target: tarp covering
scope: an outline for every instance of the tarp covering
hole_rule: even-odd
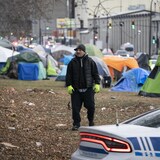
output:
[[[30,64],[32,63],[27,63],[19,62],[18,65],[18,79],[21,80],[38,80],[39,70],[38,63],[34,63]]]
[[[57,76],[58,75],[55,68],[53,68],[50,61],[48,62],[47,71],[47,75],[52,77],[53,76]]]
[[[41,61],[40,56],[39,58],[38,54],[31,50],[24,50],[24,51],[19,54],[20,55],[15,56],[16,61],[27,62],[35,63]]]
[[[139,68],[139,66],[135,58],[130,57],[126,58],[117,56],[105,56],[102,58],[103,60],[107,65],[110,71],[112,78],[114,78],[114,70],[116,70],[120,72],[124,72],[123,71],[126,66],[128,69]]]
[[[134,60],[136,59],[131,57],[127,58],[116,56],[106,56],[102,58],[106,64],[110,67],[115,69],[121,72],[125,66],[131,69],[134,68],[139,68],[139,66],[136,60]]]
[[[160,55],[157,60],[156,64],[154,68],[151,72],[146,81],[142,87],[139,93],[139,95],[151,97],[160,97]]]
[[[41,61],[38,63],[39,67],[39,72],[38,79],[41,80],[46,79],[46,69],[44,67],[42,62]]]
[[[139,92],[139,91],[145,82],[149,74],[149,72],[141,68],[135,68],[133,69],[132,69],[128,71],[123,73],[122,76],[117,82],[111,89],[111,91],[129,92]]]

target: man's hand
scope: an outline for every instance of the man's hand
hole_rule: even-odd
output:
[[[71,94],[73,93],[74,89],[72,86],[73,85],[71,85],[67,87],[68,93]]]
[[[94,89],[95,94],[96,93],[100,92],[100,85],[99,84],[95,84],[93,89]]]

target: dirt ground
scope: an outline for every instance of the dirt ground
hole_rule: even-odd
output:
[[[41,89],[37,88],[31,89],[21,89],[13,87],[2,87],[0,90],[0,160],[69,160],[72,153],[76,150],[79,140],[79,135],[77,131],[71,131],[72,123],[70,106],[68,104],[70,97],[67,93],[65,87],[60,87],[54,91],[54,88],[50,89]],[[103,89],[100,93],[96,94],[95,99],[96,104],[95,123],[96,125],[113,124],[116,122],[116,111],[117,111],[120,122],[129,118],[137,115],[146,111],[159,107],[160,101],[158,98],[139,97],[137,93],[121,93],[111,92],[107,89]],[[83,108],[81,112],[82,120],[81,125],[87,126],[88,122],[86,116],[86,110]]]

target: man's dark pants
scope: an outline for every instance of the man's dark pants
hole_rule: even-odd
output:
[[[71,96],[72,108],[72,113],[73,125],[80,126],[81,118],[80,113],[82,106],[83,103],[84,105],[84,106],[87,110],[87,117],[89,122],[93,122],[94,118],[95,107],[94,96],[95,92],[94,94],[93,88],[88,88],[86,92],[80,92],[77,90],[75,90]]]

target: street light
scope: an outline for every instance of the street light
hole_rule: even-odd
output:
[[[98,37],[97,38],[98,31],[97,30],[96,21],[97,15],[99,11],[99,5],[101,4],[99,4],[93,9],[95,10],[92,10],[88,8],[86,8],[92,11],[92,14],[89,15],[92,15],[93,13],[93,43],[95,46],[96,42],[96,41]]]
[[[107,49],[108,47],[108,29],[112,28],[111,27],[111,25],[109,28],[108,23],[108,17],[110,14],[112,9],[118,8],[122,6],[117,6],[113,7],[108,10],[101,4],[107,1],[108,1],[110,0],[105,0],[101,1],[99,0],[99,2],[97,6],[96,6],[94,10],[92,10],[88,8],[87,9],[91,10],[93,14],[93,44],[95,45],[97,38],[98,31],[97,33],[96,19],[98,16],[97,15],[100,10],[106,11],[105,12],[107,16],[107,32],[106,35],[107,33],[106,37]]]
[[[132,29],[135,29],[135,22],[136,21],[132,20],[132,24],[131,25]]]
[[[112,24],[110,21],[108,24],[108,19],[111,12],[111,10],[116,9],[114,8],[118,8],[121,6],[116,6],[111,8],[110,7],[108,11],[106,8],[101,4],[103,3],[100,4],[102,8],[106,13],[107,19],[107,25],[106,38],[106,47],[108,52],[109,44],[108,42],[109,38],[109,32],[108,34],[109,30],[110,29],[112,28]],[[123,27],[121,25],[124,25],[124,21],[123,23],[122,21],[123,24],[120,24],[121,27]],[[122,36],[121,35],[121,37],[122,37]]]

